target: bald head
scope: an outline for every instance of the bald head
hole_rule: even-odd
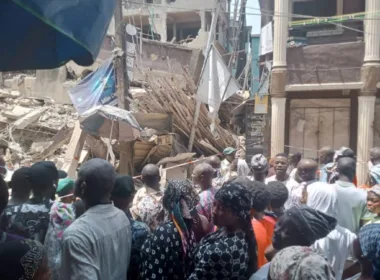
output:
[[[345,158],[340,158],[337,162],[337,171],[339,175],[339,180],[353,182],[356,172],[356,163],[354,159],[353,158],[343,157]]]
[[[373,165],[377,165],[380,164],[380,147],[376,147],[372,149],[370,154],[370,158]]]
[[[298,174],[300,178],[303,182],[311,181],[316,179],[316,174],[318,167],[318,166],[317,162],[311,159],[301,159],[297,166],[298,172]]]
[[[212,180],[214,176],[215,170],[210,164],[206,163],[202,163],[200,164],[199,164],[194,168],[192,177],[194,183],[200,185],[201,189],[203,190],[211,187],[212,185]]]
[[[113,188],[115,183],[116,177],[116,172],[114,167],[108,162],[102,159],[95,158],[97,159],[92,159],[82,164],[78,172],[78,178],[76,183],[75,194],[83,199],[87,205],[94,206],[101,203],[108,202]]]
[[[221,162],[218,156],[212,156],[207,158],[206,157],[205,163],[206,163],[212,166],[212,168],[216,169],[220,169],[221,167]]]
[[[160,171],[158,167],[156,165],[152,164],[147,164],[143,169],[141,174],[142,176],[142,182],[147,186],[154,189],[159,189],[159,184],[161,179],[160,175]]]
[[[333,162],[334,157],[335,153],[334,149],[332,147],[326,146],[324,147],[322,147],[319,151],[319,160],[321,164],[327,164]]]

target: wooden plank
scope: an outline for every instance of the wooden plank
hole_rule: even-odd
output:
[[[16,129],[23,129],[30,125],[31,124],[37,121],[42,114],[49,108],[47,107],[43,107],[29,113],[15,122],[14,121],[13,125],[15,128]]]

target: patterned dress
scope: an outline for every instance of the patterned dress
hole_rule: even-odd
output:
[[[223,236],[221,228],[215,232],[205,237],[194,251],[194,267],[192,273],[188,279],[191,280],[244,280],[248,279],[247,275],[248,263],[248,245],[245,238],[245,233],[241,232],[224,235]]]
[[[188,254],[184,257],[182,246],[181,237],[174,223],[170,221],[158,227],[154,233],[146,240],[142,248],[142,254],[141,252],[142,262],[141,279],[155,279],[159,280],[186,279],[187,271],[190,265],[191,259],[190,255],[192,250],[188,250]],[[192,231],[189,245],[192,249],[194,248],[195,238]]]
[[[214,227],[212,220],[212,208],[216,191],[217,191],[217,189],[213,187],[201,192],[199,196],[200,200],[196,208],[197,212],[201,215],[205,216],[210,223],[210,228],[213,229]]]

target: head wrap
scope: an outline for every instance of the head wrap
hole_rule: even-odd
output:
[[[376,184],[380,184],[380,165],[377,165],[373,166],[370,170],[370,176],[372,177]]]
[[[73,192],[74,190],[74,182],[72,179],[68,178],[64,178],[64,179],[59,180],[57,189],[56,190],[56,194],[57,192],[58,196],[65,196]]]
[[[310,245],[314,243],[317,240],[325,237],[335,228],[337,224],[337,220],[330,216],[306,206],[299,207],[293,207],[288,210],[283,215],[290,218],[292,223],[294,224],[296,228],[303,236]]]
[[[380,196],[380,185],[376,185],[374,186],[367,191],[372,192],[374,193],[378,196]]]
[[[372,261],[374,266],[377,271],[380,271],[380,224],[376,223],[372,224],[366,225],[362,227],[359,233],[359,240],[360,246],[362,250],[363,255],[371,261]]]
[[[252,207],[252,196],[250,191],[245,187],[241,183],[231,182],[223,185],[221,189],[217,191],[214,199],[220,202],[227,208],[231,210],[232,212],[245,221],[250,219],[250,214]]]
[[[260,154],[256,154],[258,155],[254,155],[251,160],[251,165],[252,169],[261,171],[265,171],[268,170],[269,164],[268,166],[268,162],[264,155]]]
[[[181,200],[185,203],[190,213],[194,213],[197,205],[200,199],[194,187],[190,181],[169,181],[163,197],[163,206],[168,210],[172,220],[180,234],[182,243],[183,253],[183,257],[185,257],[189,248],[191,244],[191,238],[193,238],[193,234],[191,230],[185,222],[184,218],[192,218],[190,217],[185,217],[184,209],[181,204]]]
[[[228,147],[224,149],[223,152],[224,155],[230,155],[236,152],[236,149],[232,147]]]
[[[284,249],[278,253],[276,255],[272,261],[270,267],[269,276],[273,279],[315,279],[334,280],[335,276],[332,268],[328,262],[320,255],[308,247],[293,246],[295,247],[289,247]]]
[[[349,157],[354,158],[354,154],[355,155],[352,149],[346,147],[342,147],[337,151],[335,153],[334,158],[334,162],[336,162],[339,158],[344,157]]]
[[[7,242],[0,244],[0,279],[14,279],[31,280],[35,275],[42,262],[43,256],[43,246],[36,241],[30,240],[22,240],[20,241],[13,241]]]

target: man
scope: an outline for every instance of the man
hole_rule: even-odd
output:
[[[358,189],[353,183],[356,171],[356,163],[354,159],[348,157],[344,157],[338,160],[337,165],[338,179],[333,186],[336,188],[337,194],[337,216],[338,224],[356,234],[358,234],[360,227],[372,218],[372,216],[368,211],[366,206],[367,196],[366,190]]]
[[[256,154],[258,155],[254,155],[251,160],[251,170],[253,174],[253,177],[254,181],[264,182],[268,172],[269,166],[266,158],[261,154]]]
[[[221,163],[221,174],[224,178],[231,170],[230,166],[232,162],[236,159],[236,149],[235,149],[231,147],[227,147],[223,152],[225,158]],[[250,169],[249,169],[248,165],[244,159],[237,159],[237,175],[240,177],[246,177],[248,174]]]
[[[9,186],[12,189],[11,198],[8,203],[8,207],[13,206],[14,206],[26,203],[29,199],[31,194],[31,189],[29,181],[29,175],[30,171],[28,167],[22,167],[14,172],[10,181]]]
[[[48,229],[50,216],[50,211],[52,204],[51,197],[54,197],[59,175],[58,171],[53,162],[43,161],[34,164],[29,170],[29,181],[33,196],[26,203],[19,205],[10,207],[5,210],[1,222],[1,228],[6,231],[26,238],[35,240],[44,243],[46,233]]]
[[[334,162],[332,163],[327,164],[326,167],[328,174],[328,183],[332,184],[335,183],[336,180],[338,180],[339,175],[337,171],[336,172],[337,161],[341,158],[349,158],[354,159],[355,157],[355,155],[352,149],[346,147],[342,147],[335,153],[334,158]],[[356,175],[354,179],[354,183],[356,186]]]
[[[274,165],[275,175],[266,179],[265,182],[267,185],[270,181],[271,182],[277,181],[283,183],[287,188],[289,192],[294,187],[298,186],[299,184],[292,178],[287,174],[287,170],[289,166],[289,163],[288,158],[286,154],[278,154],[274,159]]]
[[[297,167],[302,157],[302,154],[299,152],[297,152],[293,154],[290,154],[289,159],[289,166],[287,170],[287,173],[291,178],[295,179],[296,174],[297,170]]]
[[[78,178],[75,185],[75,195],[82,199],[86,209],[85,213],[66,229],[63,236],[62,260],[60,272],[60,278],[68,280],[75,280],[79,279],[84,280],[98,280],[107,279],[111,280],[126,279],[130,259],[132,236],[130,223],[124,212],[116,208],[112,203],[110,199],[111,193],[115,183],[116,177],[116,172],[112,165],[106,161],[101,159],[92,159],[82,164],[78,172]]]
[[[376,147],[372,149],[370,153],[370,159],[373,166],[380,165],[380,147]]]
[[[142,181],[144,185],[141,189],[139,189],[134,198],[133,203],[131,210],[132,217],[136,220],[147,224],[152,232],[156,229],[158,225],[164,221],[164,211],[162,203],[163,193],[160,188],[160,182],[161,180],[159,168],[153,164],[148,164],[143,168],[142,173]]]
[[[287,187],[282,183],[278,181],[272,181],[267,184],[267,190],[269,191],[270,195],[271,196],[269,205],[267,210],[264,214],[271,216],[276,220],[282,216],[284,212],[284,206],[287,201],[289,197],[289,191]]]
[[[224,180],[223,176],[221,174],[221,162],[218,156],[212,156],[207,158],[206,157],[205,163],[209,164],[216,172],[215,172],[213,180],[213,187],[219,188],[223,186]]]
[[[215,170],[209,164],[205,163],[200,163],[202,164],[197,165],[193,171],[192,177],[194,184],[198,184],[201,189],[200,195],[199,193],[200,200],[196,208],[199,214],[205,216],[210,223],[210,227],[213,228],[212,217],[212,206],[214,201],[214,197],[217,190],[212,185],[212,180]]]
[[[322,147],[319,151],[319,161],[320,165],[319,180],[322,182],[327,183],[328,173],[328,169],[327,169],[329,164],[333,163],[334,159],[335,151],[330,147]]]
[[[380,148],[378,147],[376,147],[372,149],[370,155],[370,161],[372,165],[369,169],[370,170],[369,175],[370,180],[369,184],[372,186],[377,185],[375,184],[380,184]]]

